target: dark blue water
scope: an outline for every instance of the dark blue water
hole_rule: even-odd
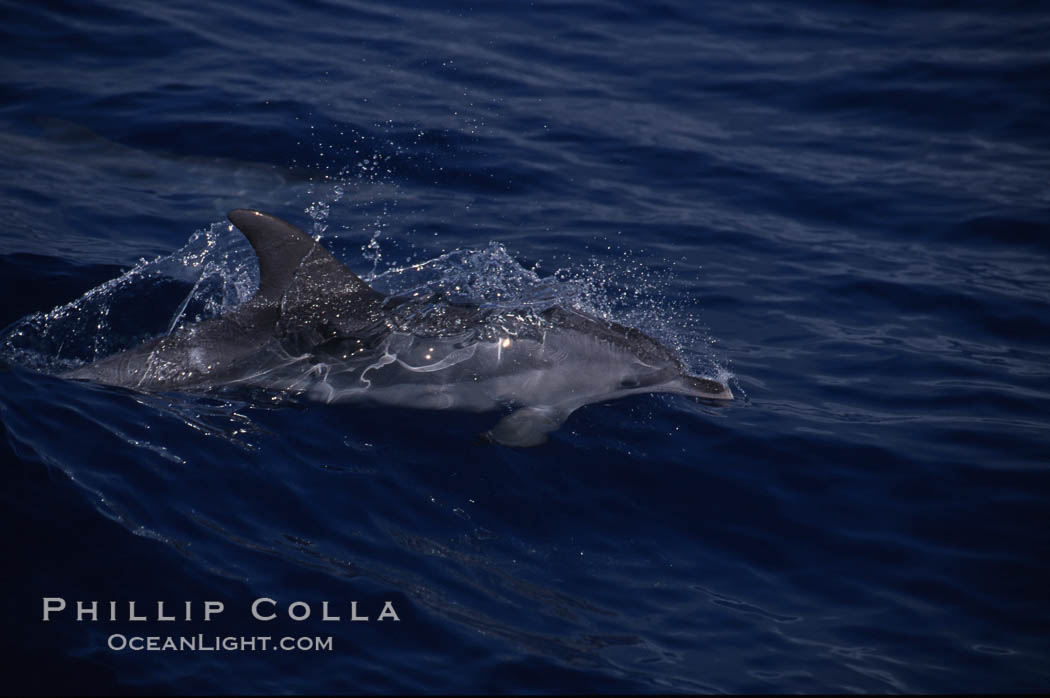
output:
[[[784,692],[1045,691],[1050,685],[1050,16],[1042,3],[525,3],[495,5],[361,2],[140,3],[4,3],[0,45],[0,327],[4,556],[2,660],[5,692]],[[586,306],[657,335],[701,373],[728,376],[738,400],[721,410],[678,396],[641,396],[580,408],[546,445],[524,451],[473,443],[500,415],[322,405],[245,395],[150,395],[61,380],[52,374],[243,301],[256,278],[249,250],[223,216],[234,207],[260,208],[307,227],[354,270],[389,286],[407,264],[434,260],[440,276],[470,264],[497,290],[531,274]],[[332,637],[331,651],[131,651],[107,647],[112,635]],[[75,601],[120,601],[121,620],[75,621]],[[155,603],[193,606],[193,620],[157,621]],[[248,607],[260,596],[277,600],[278,620],[254,621]],[[43,598],[63,597],[71,608],[43,623]],[[200,618],[205,600],[222,600],[226,610],[207,624]],[[309,620],[288,620],[292,601],[311,604]],[[152,618],[128,621],[128,600]],[[349,622],[351,600],[371,622]],[[376,618],[389,600],[401,620]],[[321,621],[323,600],[342,621]]]

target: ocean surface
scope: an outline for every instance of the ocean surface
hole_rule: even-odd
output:
[[[0,39],[0,402],[3,525],[2,670],[4,693],[949,692],[1050,691],[1050,13],[1045,3],[633,2],[428,3],[410,2],[105,2],[4,2]],[[384,292],[461,281],[473,296],[526,304],[537,289],[660,338],[699,374],[727,379],[737,399],[721,408],[676,395],[643,395],[581,407],[544,445],[524,450],[475,443],[501,415],[321,404],[268,393],[142,393],[61,379],[57,373],[231,308],[250,296],[259,277],[250,248],[224,217],[231,208],[258,208],[298,224]],[[131,650],[118,638],[269,637],[321,642],[311,650]],[[99,601],[99,620],[76,620],[76,601]],[[43,621],[46,599],[62,599],[68,608]],[[225,609],[205,623],[206,601]]]

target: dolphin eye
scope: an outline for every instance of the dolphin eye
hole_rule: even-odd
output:
[[[639,381],[635,378],[631,377],[627,377],[622,379],[620,383],[620,388],[634,388],[639,386]]]

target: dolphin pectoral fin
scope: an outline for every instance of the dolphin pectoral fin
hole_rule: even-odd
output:
[[[565,420],[571,412],[559,408],[547,407],[528,407],[518,409],[502,418],[492,429],[480,435],[481,441],[522,448],[540,445],[546,442],[548,434],[558,428]]]

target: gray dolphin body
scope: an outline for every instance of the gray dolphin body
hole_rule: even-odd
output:
[[[522,314],[451,303],[439,296],[387,297],[368,286],[302,230],[280,219],[257,211],[234,210],[228,216],[248,239],[258,258],[261,282],[255,296],[232,312],[185,327],[173,333],[69,372],[64,377],[151,391],[190,390],[239,385],[298,392],[323,401],[343,401],[433,409],[488,411],[511,405],[517,407],[482,437],[491,442],[520,447],[538,445],[579,406],[638,393],[674,392],[714,401],[732,400],[730,389],[721,382],[689,375],[679,358],[669,349],[638,330],[557,306],[538,313]]]

